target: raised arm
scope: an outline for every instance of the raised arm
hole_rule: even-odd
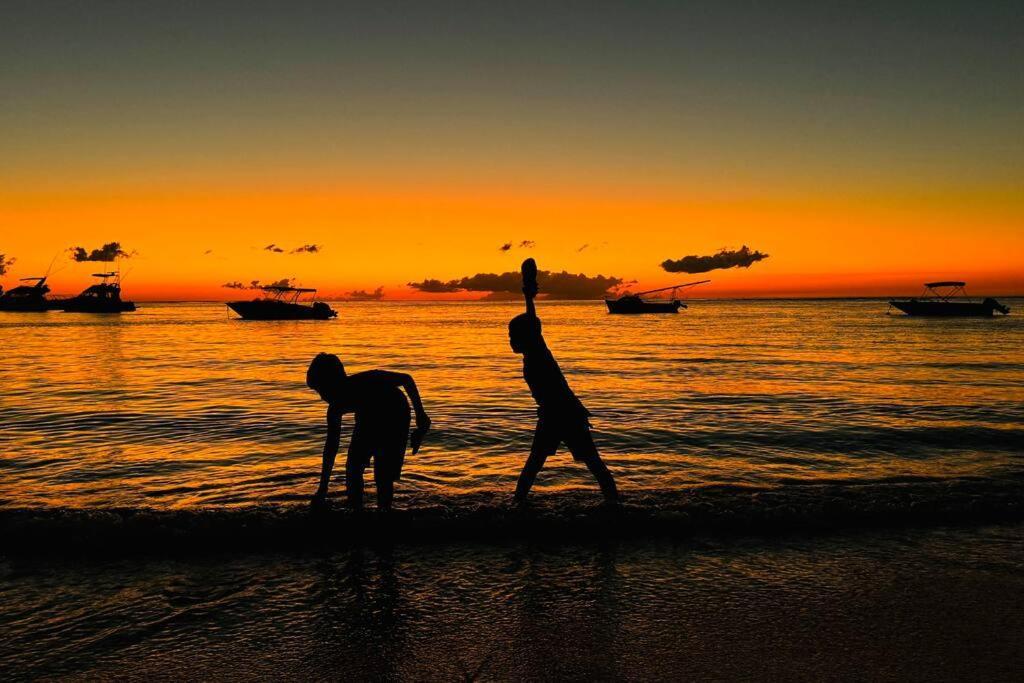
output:
[[[341,423],[342,411],[334,405],[329,405],[327,412],[327,434],[323,451],[322,468],[319,486],[312,500],[312,505],[322,505],[325,501],[330,478],[334,466],[340,443]]]
[[[538,292],[539,288],[537,282],[537,267],[533,258],[529,258],[524,260],[521,266],[521,270],[523,286],[523,290],[526,306],[526,314],[536,318],[536,313],[534,299]]]

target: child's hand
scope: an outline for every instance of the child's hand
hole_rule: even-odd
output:
[[[410,435],[410,442],[412,453],[413,455],[417,454],[424,438],[430,426],[430,421],[428,417],[424,420],[418,421],[417,428],[413,429]]]

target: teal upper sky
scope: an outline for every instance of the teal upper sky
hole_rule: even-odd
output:
[[[551,2],[534,3],[434,2],[299,3],[295,2],[91,3],[5,2],[0,10],[0,145],[10,172],[43,173],[58,153],[67,170],[166,167],[257,166],[274,161],[327,169],[355,166],[444,166],[538,172],[609,167],[655,174],[741,173],[756,165],[789,175],[856,177],[959,174],[983,182],[1020,173],[1024,115],[1024,14],[1023,3],[851,3],[842,8],[815,3]]]

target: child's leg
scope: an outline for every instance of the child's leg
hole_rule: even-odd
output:
[[[351,452],[346,462],[346,494],[349,506],[355,509],[362,509],[363,504],[364,474],[364,467],[362,462],[362,458],[353,458]]]
[[[377,485],[377,510],[391,510],[391,501],[394,497],[394,481],[392,481],[390,473],[385,473],[374,463],[374,481]]]
[[[356,510],[362,509],[363,503],[364,479],[364,471],[369,459],[369,451],[364,436],[358,426],[354,430],[350,441],[346,463],[346,493],[349,506]]]
[[[558,436],[545,426],[543,422],[538,422],[535,432],[530,454],[518,479],[515,496],[516,500],[525,500],[539,472],[546,461],[546,457],[557,449],[558,441]]]
[[[613,477],[600,456],[595,445],[589,428],[583,427],[566,441],[575,459],[584,462],[597,481],[606,500],[614,501],[618,500],[617,488]]]
[[[410,416],[408,406],[404,405],[404,410],[398,408],[392,417],[377,430],[374,448],[374,477],[376,486],[378,510],[390,510],[394,493],[394,482],[399,479],[409,438]]]

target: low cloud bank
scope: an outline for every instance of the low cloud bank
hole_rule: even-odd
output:
[[[248,285],[238,281],[227,282],[221,285],[224,288],[242,290],[248,290],[259,289],[265,287],[294,287],[292,278],[283,278],[269,283],[263,283],[259,280],[252,280]]]
[[[541,293],[552,299],[595,299],[608,295],[611,290],[623,284],[623,279],[613,276],[576,274],[565,272],[538,271],[538,283]],[[408,283],[409,287],[427,293],[481,292],[491,295],[511,294],[516,295],[520,293],[522,288],[521,272],[507,272],[502,274],[483,273],[447,281],[432,279]]]
[[[355,290],[344,293],[344,298],[353,301],[377,301],[383,299],[384,293],[384,289],[382,285],[371,292],[364,290]]]

